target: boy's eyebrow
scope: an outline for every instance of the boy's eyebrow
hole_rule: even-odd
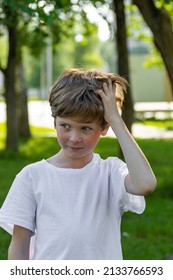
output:
[[[65,124],[69,126],[70,126],[72,125],[68,122],[64,121],[59,121],[59,124]]]
[[[92,123],[94,122],[87,122],[83,123],[77,122],[80,126],[86,126],[94,124]],[[67,121],[63,120],[60,120],[57,122],[71,125],[71,123]]]
[[[84,127],[87,126],[92,126],[92,123],[84,123],[86,124],[82,124],[80,125]]]
[[[86,125],[91,125],[95,123],[93,122],[79,122],[80,124],[85,126]]]
[[[62,120],[57,120],[57,122],[63,124],[61,123],[65,124],[63,123],[68,124],[69,124],[69,122]]]

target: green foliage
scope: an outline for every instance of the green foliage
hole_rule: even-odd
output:
[[[151,67],[156,66],[160,68],[163,67],[163,62],[162,58],[155,45],[153,35],[143,19],[143,18],[135,5],[129,4],[129,0],[128,2],[127,0],[126,7],[127,17],[126,15],[128,30],[127,28],[127,32],[128,36],[141,43],[147,47],[149,55],[147,56],[146,61],[144,65],[147,68]],[[162,9],[167,15],[168,20],[172,21],[173,24],[173,8],[172,1],[166,0],[155,0],[154,3],[157,9]]]
[[[155,0],[156,7],[160,9],[163,8],[168,12],[170,16],[173,16],[173,9],[172,0]]]
[[[30,48],[32,55],[39,56],[42,49],[45,47],[47,38],[51,32],[52,35],[53,43],[59,43],[61,40],[61,38],[68,37],[75,37],[75,24],[78,23],[81,27],[81,31],[84,36],[90,36],[95,30],[94,24],[90,23],[83,8],[83,3],[81,2],[77,5],[69,0],[63,1],[38,1],[34,0],[30,1],[26,0],[22,1],[12,0],[2,0],[2,6],[0,10],[0,22],[2,27],[2,31],[6,34],[6,26],[12,26],[16,28],[17,32],[18,43],[22,46],[27,46]]]
[[[146,58],[146,60],[144,64],[145,67],[148,68],[155,66],[157,66],[159,68],[163,68],[163,62],[161,56],[160,57],[158,50],[153,46],[155,45],[151,45],[149,48],[150,53]]]
[[[89,36],[84,38],[79,30],[80,37],[78,37],[74,40],[73,38],[62,38],[61,42],[55,45],[53,49],[53,81],[55,81],[60,74],[66,69],[73,67],[81,67],[86,69],[91,68],[102,68],[104,64],[104,59],[102,58],[102,54],[100,50],[100,43],[96,34],[96,32]],[[40,87],[40,59],[34,58],[28,52],[25,48],[24,57],[26,72],[27,82],[29,87],[33,87],[38,88]],[[45,57],[46,56],[41,56],[42,63]]]

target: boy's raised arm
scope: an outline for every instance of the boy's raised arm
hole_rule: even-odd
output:
[[[122,150],[129,172],[125,180],[125,184],[127,192],[137,195],[144,195],[151,192],[155,190],[156,184],[156,179],[151,168],[149,163],[141,150],[138,145],[129,132],[118,111],[118,110],[115,98],[115,87],[110,79],[108,84],[104,83],[103,86],[103,90],[98,90],[97,92],[100,96],[104,105],[105,115],[105,119],[109,124],[114,132],[118,140]],[[117,84],[116,86],[116,91],[121,90]]]

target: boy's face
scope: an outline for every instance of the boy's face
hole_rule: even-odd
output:
[[[58,142],[66,156],[68,156],[70,159],[75,158],[73,159],[78,159],[90,156],[93,154],[93,151],[97,144],[101,135],[106,135],[108,128],[108,127],[104,129],[99,124],[95,122],[91,123],[82,123],[72,118],[66,118],[56,117],[56,122],[55,126],[57,133]]]

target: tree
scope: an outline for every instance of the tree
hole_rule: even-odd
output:
[[[128,80],[129,84],[130,84],[129,64],[128,57],[127,42],[126,21],[125,13],[124,0],[113,0],[115,10],[116,18],[116,37],[118,56],[118,70],[119,74],[123,76]],[[132,125],[133,121],[134,110],[133,109],[133,103],[132,98],[131,89],[129,86],[128,90],[128,94],[125,95],[125,100],[124,107],[122,111],[122,117],[129,131],[131,132]]]
[[[157,0],[158,1],[150,0],[142,0],[144,1],[137,0],[133,0],[133,4],[137,6],[143,17],[153,34],[154,39],[154,43],[156,47],[160,53],[164,63],[170,79],[172,90],[172,97],[173,95],[173,29],[172,20],[164,5],[169,5],[170,8],[172,4],[170,0],[165,0],[161,1]],[[172,15],[173,13],[173,8],[172,10]]]
[[[17,22],[17,15],[10,9],[8,9],[8,6],[4,2],[2,6],[3,8],[3,13],[5,16],[5,22],[8,36],[9,40],[9,48],[6,68],[1,67],[1,71],[3,72],[5,79],[5,96],[7,107],[7,118],[8,122],[7,129],[7,135],[6,146],[9,147],[14,150],[17,151],[18,143],[18,133],[17,112],[17,94],[15,84],[15,76],[17,65],[17,31],[15,26]],[[6,20],[9,19],[8,21]]]

